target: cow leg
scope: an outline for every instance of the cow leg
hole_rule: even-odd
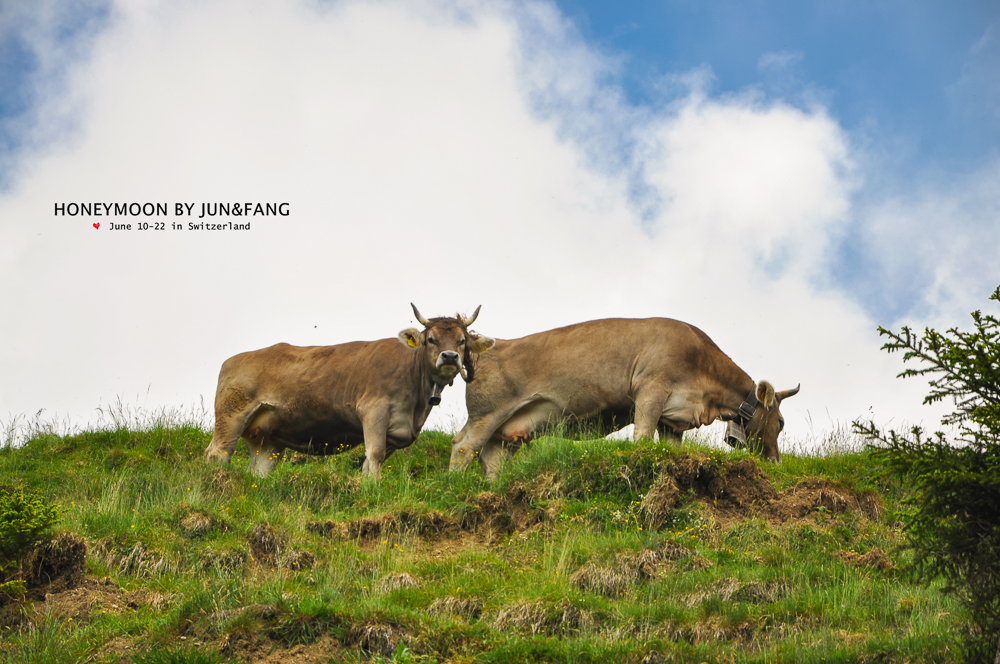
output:
[[[489,444],[492,436],[503,422],[502,418],[494,417],[474,422],[470,419],[459,433],[453,439],[450,463],[450,470],[459,471],[466,469],[478,455],[482,464],[482,455]]]
[[[363,456],[356,460],[353,466],[356,470],[360,470],[364,472],[366,467],[367,457]],[[391,457],[397,449],[393,447],[389,446],[387,449],[385,457],[383,459],[383,463]]]
[[[666,402],[666,398],[644,397],[646,398],[637,398],[635,408],[634,422],[635,426],[634,433],[634,440],[647,439],[651,439],[656,431]]]
[[[239,410],[225,414],[220,412],[220,407],[216,405],[216,422],[213,437],[209,445],[206,449],[205,456],[207,460],[219,460],[225,463],[229,462],[240,438],[244,433],[249,422],[260,412],[273,411],[274,406],[264,402],[250,402]]]
[[[463,470],[477,455],[488,479],[495,479],[505,458],[513,454],[520,446],[518,441],[529,442],[534,429],[548,422],[556,421],[562,414],[563,408],[552,401],[536,394],[530,400],[503,411],[495,411],[487,416],[473,421],[472,416],[452,442],[451,470]]]
[[[360,459],[360,462],[355,466],[363,471],[361,472],[367,473],[370,466],[368,460],[367,456]],[[397,450],[395,447],[387,446],[385,454],[381,461],[381,465],[384,466],[386,462]]]
[[[223,463],[228,464],[240,438],[240,432],[234,432],[231,427],[220,426],[218,419],[217,421],[213,437],[205,452],[205,459],[211,461],[220,461]]]
[[[505,461],[515,453],[522,444],[522,440],[504,441],[498,436],[494,435],[486,443],[479,454],[479,461],[485,477],[489,482],[497,479]],[[525,438],[523,442],[528,443],[529,439]]]
[[[284,450],[284,446],[278,444],[266,437],[249,437],[245,438],[250,454],[249,471],[261,477],[265,477],[274,469]]]
[[[450,470],[455,471],[463,470],[467,468],[472,459],[472,455],[466,453],[465,442],[469,426],[469,422],[453,438],[451,455],[450,460]]]
[[[387,430],[386,416],[380,415],[364,418],[363,424],[365,451],[365,459],[362,469],[363,473],[375,479],[380,478],[381,466],[384,461],[391,453],[387,448],[386,434]]]

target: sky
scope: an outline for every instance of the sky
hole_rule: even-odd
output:
[[[881,351],[877,328],[969,326],[973,309],[995,312],[987,298],[1000,282],[1000,7],[996,2],[481,2],[471,1],[198,2],[80,0],[0,4],[0,418],[8,423],[36,416],[87,427],[114,403],[149,411],[211,406],[220,366],[227,357],[280,342],[314,346],[391,337],[414,324],[410,301],[427,317],[482,309],[475,330],[509,339],[589,319],[663,316],[702,328],[751,378],[802,391],[781,406],[787,422],[781,445],[807,448],[859,418],[890,426],[937,425],[942,411],[921,404],[927,384],[897,378],[902,358]],[[454,431],[465,422],[463,387],[448,388],[427,426]],[[202,205],[287,203],[288,214],[198,219]],[[82,203],[165,205],[163,216],[90,216],[65,212]],[[196,230],[191,224],[217,220],[251,224],[247,230]]]

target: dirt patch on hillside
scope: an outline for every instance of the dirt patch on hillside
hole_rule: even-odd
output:
[[[524,532],[550,519],[545,511],[531,506],[527,495],[522,488],[515,488],[503,496],[490,492],[482,492],[473,498],[459,516],[448,516],[436,511],[418,513],[405,510],[373,517],[367,517],[341,522],[329,520],[324,522],[309,522],[306,530],[335,539],[352,539],[364,546],[403,536],[418,536],[426,541],[443,543],[435,548],[440,550],[445,540],[463,540],[470,535],[488,544],[514,532]]]
[[[531,498],[523,486],[514,486],[504,497],[492,492],[482,492],[473,499],[460,520],[460,527],[465,531],[475,533],[491,544],[498,536],[505,536],[515,532],[525,532],[550,519],[551,515],[540,509],[532,506]]]
[[[27,599],[38,600],[44,599],[49,593],[59,593],[79,586],[83,582],[85,562],[88,547],[84,538],[71,532],[63,532],[54,539],[38,546],[31,552],[25,561],[21,574],[26,582]]]
[[[344,650],[359,651],[368,657],[379,656],[383,658],[392,657],[400,643],[409,644],[411,638],[401,626],[382,622],[366,624],[344,625],[340,638],[335,637],[325,629],[307,642],[289,646],[284,645],[285,639],[274,640],[270,634],[244,631],[245,627],[227,634],[215,642],[218,652],[231,661],[259,664],[308,664],[344,660]],[[258,619],[274,619],[273,608],[267,605],[253,605],[229,610],[230,618],[250,612]],[[217,628],[221,623],[215,621],[212,628]],[[212,650],[211,645],[206,642],[205,647]],[[201,642],[195,641],[195,646],[202,646]]]
[[[703,504],[723,527],[750,518],[764,519],[773,525],[846,512],[858,512],[869,518],[878,518],[883,510],[877,495],[855,494],[820,478],[809,478],[780,493],[753,459],[742,459],[726,466],[709,457],[681,455],[666,465],[641,502],[640,511],[646,527],[657,530],[663,526],[673,511],[691,496]],[[565,503],[560,494],[560,480],[549,473],[531,484],[516,484],[503,495],[487,490],[468,500],[456,517],[436,511],[418,512],[406,510],[346,521],[309,522],[306,529],[323,536],[341,540],[354,540],[363,548],[373,547],[402,537],[415,536],[438,555],[442,551],[468,547],[470,538],[489,546],[516,532],[525,533],[555,520]],[[541,498],[544,509],[532,503]]]
[[[271,640],[255,635],[241,632],[227,635],[219,646],[219,652],[234,661],[255,664],[316,664],[334,661],[335,657],[343,652],[341,643],[333,636],[323,635],[312,644],[299,644],[288,648],[276,647]]]
[[[882,506],[876,495],[870,494],[857,495],[836,486],[821,478],[809,478],[780,493],[777,500],[769,506],[767,518],[781,522],[813,516],[819,513],[832,514],[847,512],[861,512],[866,518],[877,519],[882,513]]]
[[[276,564],[279,555],[284,545],[283,539],[266,521],[255,525],[247,536],[247,543],[250,549],[251,560],[259,565],[266,566]]]
[[[742,516],[763,516],[762,512],[767,512],[771,506],[778,502],[779,495],[767,477],[751,459],[743,459],[726,468],[724,472],[712,478],[707,486],[713,501],[712,505],[720,513],[725,515],[730,514]]]
[[[750,459],[743,459],[722,468],[709,459],[683,455],[665,467],[662,473],[643,499],[641,509],[648,527],[659,528],[671,511],[680,504],[684,494],[692,492],[713,514],[723,524],[748,518],[762,518],[773,524],[812,518],[820,514],[834,514],[851,511],[858,512],[871,519],[879,518],[883,510],[877,495],[870,494],[855,495],[820,478],[809,478],[784,491],[777,491],[765,473]]]
[[[99,580],[88,577],[74,588],[54,593],[46,593],[42,600],[35,602],[31,608],[35,617],[40,619],[49,614],[59,619],[85,623],[94,615],[104,613],[121,614],[148,606],[158,610],[166,609],[173,600],[173,596],[142,590],[125,592],[109,577]]]
[[[172,596],[145,590],[125,592],[109,577],[100,580],[84,575],[88,545],[84,538],[71,532],[64,532],[54,539],[37,547],[26,559],[22,572],[26,585],[26,611],[23,617],[38,621],[49,617],[84,624],[96,614],[106,613],[119,614],[149,606],[157,610],[165,609],[172,601]]]
[[[0,593],[0,627],[7,628],[18,627],[39,614],[38,607],[46,605],[50,599],[60,597],[72,592],[84,582],[85,561],[88,548],[85,538],[71,532],[63,532],[53,539],[38,545],[29,553],[18,570],[8,578],[0,577],[2,581],[10,580],[23,582],[24,593],[13,596]],[[42,618],[46,610],[41,610]],[[73,611],[66,614],[72,617]]]
[[[436,511],[421,513],[404,510],[373,517],[364,517],[348,521],[307,522],[307,530],[328,537],[336,539],[374,540],[393,536],[408,535],[428,536],[439,535],[450,530],[458,530],[458,520],[447,517]]]

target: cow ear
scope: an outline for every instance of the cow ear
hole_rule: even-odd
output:
[[[761,381],[758,385],[756,395],[758,400],[768,409],[772,409],[777,404],[774,387],[768,381]]]
[[[486,352],[494,346],[497,341],[493,338],[479,335],[473,332],[468,332],[469,346],[469,350],[474,353],[479,354]]]
[[[408,328],[401,331],[398,336],[401,342],[409,347],[414,348],[424,345],[425,341],[425,334],[415,328]]]

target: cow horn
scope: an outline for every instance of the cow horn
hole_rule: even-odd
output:
[[[776,393],[775,396],[779,402],[785,398],[793,396],[799,392],[801,385],[800,383],[796,388],[788,390],[781,391]]]
[[[416,317],[417,321],[425,327],[430,327],[430,322],[422,316],[415,305],[411,301],[411,306]]]
[[[479,312],[481,308],[481,305],[479,305],[474,312],[471,317],[461,316],[462,321],[466,328],[472,325],[473,322],[477,319]]]

